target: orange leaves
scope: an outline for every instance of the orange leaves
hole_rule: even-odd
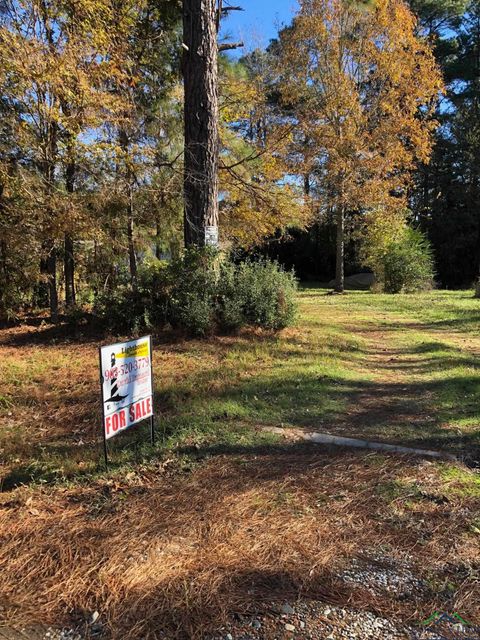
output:
[[[338,0],[303,0],[293,27],[282,34],[279,70],[282,81],[282,97],[285,104],[293,105],[298,124],[306,136],[313,141],[316,153],[305,156],[305,164],[298,172],[321,171],[324,183],[319,190],[327,207],[339,205],[351,209],[368,208],[391,198],[392,189],[402,186],[404,195],[409,172],[417,161],[427,161],[431,151],[431,134],[435,124],[427,117],[442,88],[442,80],[428,44],[415,35],[416,19],[402,0],[377,0],[366,5]]]
[[[247,248],[274,234],[290,225],[305,226],[310,213],[293,185],[286,180],[289,169],[286,159],[293,134],[292,126],[275,117],[268,102],[265,77],[272,71],[268,59],[262,59],[250,74],[242,64],[228,64],[222,60],[222,92],[220,103],[221,128],[220,132],[222,148],[220,178],[220,226],[223,239]]]

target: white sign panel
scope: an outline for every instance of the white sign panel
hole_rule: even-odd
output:
[[[138,422],[153,415],[152,357],[150,335],[132,341],[105,346],[100,348],[100,360],[105,439],[109,439],[127,429]]]
[[[218,230],[218,226],[205,226],[205,245],[208,246],[218,247],[219,239]]]

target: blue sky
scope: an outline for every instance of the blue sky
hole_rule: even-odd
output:
[[[245,41],[245,52],[258,46],[265,47],[271,38],[275,38],[280,24],[288,24],[298,7],[297,0],[224,0],[224,5],[242,6],[245,11],[236,11],[230,12],[229,17],[223,21],[222,36],[227,36],[229,41]]]

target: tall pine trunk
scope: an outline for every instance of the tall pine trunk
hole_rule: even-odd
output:
[[[216,0],[183,0],[183,36],[185,48],[183,62],[184,91],[185,93],[184,104],[185,167],[184,172],[184,237],[186,246],[205,246],[205,227],[218,227],[218,161],[219,145],[218,122],[218,92]]]
[[[338,205],[336,211],[336,266],[335,289],[336,292],[340,293],[344,293],[344,256],[345,234],[345,218],[343,206]]]

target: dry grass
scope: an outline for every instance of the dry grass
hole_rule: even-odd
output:
[[[169,465],[130,475],[125,482],[100,481],[90,487],[35,491],[25,488],[3,497],[0,512],[2,582],[0,587],[2,614],[6,621],[54,623],[86,620],[97,609],[112,638],[138,639],[161,638],[200,638],[219,627],[229,614],[269,605],[272,601],[302,596],[374,610],[392,618],[417,619],[445,606],[468,613],[469,620],[480,620],[478,593],[478,537],[471,529],[472,520],[480,505],[480,495],[449,492],[448,501],[443,499],[443,489],[455,487],[455,481],[442,481],[442,466],[371,454],[331,453],[291,445],[287,447],[212,458],[191,473],[168,472]],[[394,593],[376,597],[364,589],[348,587],[335,576],[348,560],[360,553],[384,549],[392,556],[414,555],[418,576],[434,581],[436,586],[415,600],[399,601]],[[411,478],[425,490],[413,499],[410,491],[391,492],[391,486],[407,487]],[[455,594],[448,593],[442,586],[456,582]]]
[[[0,622],[15,623],[85,624],[96,610],[112,639],[205,638],[232,614],[303,596],[365,609],[404,621],[424,619],[434,610],[456,610],[472,622],[480,623],[479,584],[480,476],[466,467],[292,444],[266,446],[260,427],[279,426],[325,430],[343,435],[359,435],[420,446],[445,446],[462,453],[478,451],[478,348],[478,313],[459,294],[410,297],[357,296],[329,297],[313,290],[302,293],[302,317],[299,326],[277,336],[261,333],[168,344],[157,342],[155,351],[156,393],[160,433],[167,426],[166,448],[151,453],[121,448],[128,434],[112,444],[113,471],[108,476],[100,467],[97,339],[73,339],[58,329],[21,327],[0,333],[1,388],[0,393],[0,473],[4,479],[0,502]],[[427,588],[402,601],[395,593],[376,593],[340,580],[341,571],[358,555],[374,556],[379,551],[389,558],[408,559]]]

